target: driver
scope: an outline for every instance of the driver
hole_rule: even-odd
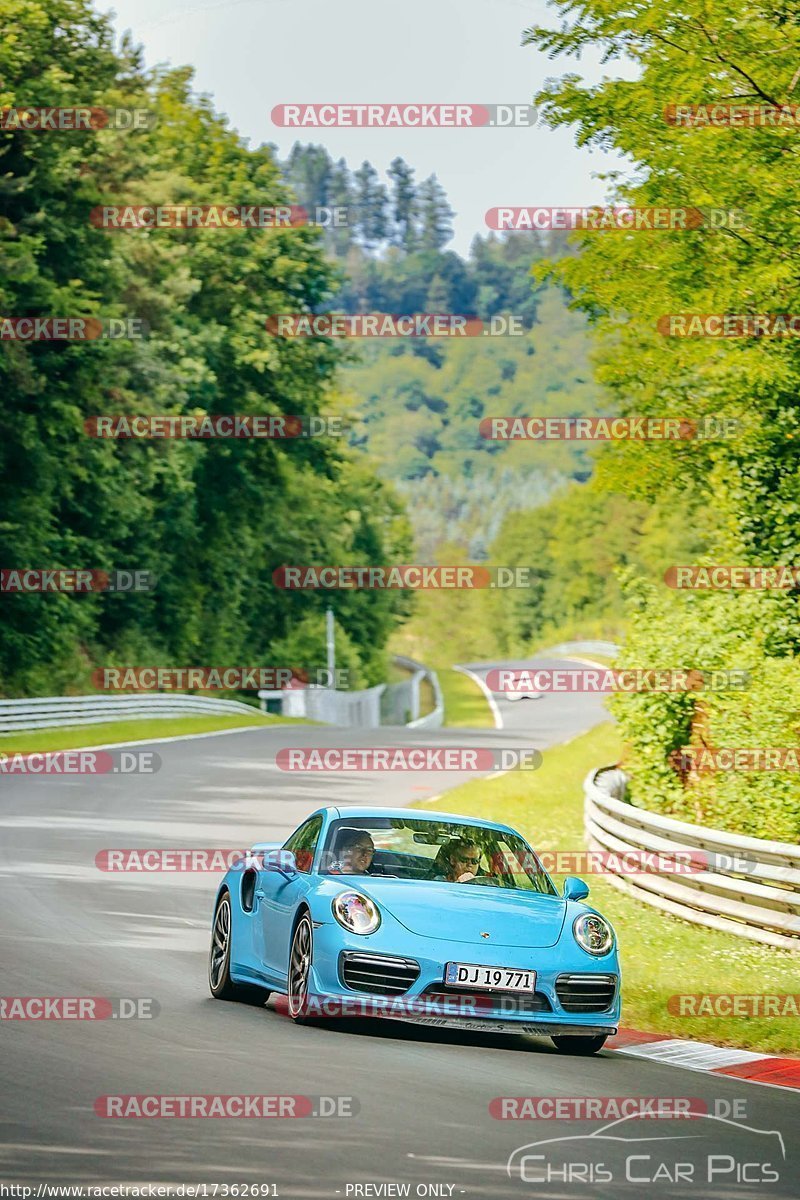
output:
[[[338,843],[338,859],[334,866],[333,870],[346,874],[368,874],[372,865],[375,849],[373,840],[366,830],[355,828],[346,828],[341,831]]]
[[[475,842],[464,838],[456,838],[442,846],[435,860],[432,879],[451,882],[471,882],[480,873],[481,851]]]

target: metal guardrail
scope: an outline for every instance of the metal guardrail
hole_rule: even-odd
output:
[[[590,773],[585,782],[585,826],[589,847],[618,854],[642,850],[659,852],[667,857],[678,852],[705,851],[709,869],[690,873],[621,875],[609,872],[610,883],[645,903],[695,923],[784,949],[800,950],[800,846],[709,829],[644,810],[624,801],[627,777],[617,768],[603,768]]]
[[[386,685],[382,684],[367,689],[348,691],[340,691],[330,688],[313,686],[283,691],[282,696],[282,716],[302,717],[328,724],[345,727],[370,729],[380,726],[380,712],[381,698]]]
[[[397,666],[412,672],[410,683],[411,689],[411,719],[407,724],[407,728],[423,728],[434,729],[441,728],[444,722],[444,703],[443,696],[436,672],[414,660],[403,656],[395,656],[394,661]],[[421,684],[427,678],[434,693],[434,709],[429,713],[420,716],[421,700]]]
[[[596,640],[592,641],[581,641],[569,642],[550,647],[540,652],[541,656],[548,653],[600,655],[612,659],[616,657],[621,648],[618,644],[607,641]]]
[[[159,693],[154,695],[48,697],[32,699],[0,699],[0,734],[33,729],[95,724],[124,719],[143,719],[155,717],[175,717],[190,714],[253,714],[258,711],[251,706],[238,701],[188,695]]]
[[[259,691],[260,700],[281,699],[281,713],[286,716],[305,717],[328,724],[352,728],[374,729],[384,725],[404,726],[408,728],[440,728],[444,720],[444,708],[441,690],[437,675],[424,665],[403,656],[395,656],[394,663],[411,674],[409,679],[390,684],[382,684],[365,689],[349,691],[314,686],[274,692]],[[420,716],[422,681],[428,678],[435,696],[435,708],[429,713]]]

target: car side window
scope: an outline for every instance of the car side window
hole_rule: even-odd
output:
[[[310,873],[316,847],[322,827],[322,816],[316,816],[306,822],[290,836],[283,848],[294,853],[299,873]]]

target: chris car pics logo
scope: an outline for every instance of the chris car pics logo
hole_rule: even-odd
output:
[[[634,1184],[644,1188],[662,1185],[659,1195],[675,1194],[675,1189],[714,1186],[720,1195],[750,1197],[753,1189],[780,1181],[787,1156],[781,1131],[759,1129],[741,1122],[706,1112],[684,1113],[674,1123],[668,1119],[659,1121],[656,1132],[652,1121],[634,1114],[609,1123],[590,1133],[538,1139],[514,1150],[506,1163],[509,1178],[544,1189],[536,1194],[557,1195],[568,1184]],[[710,1192],[697,1192],[698,1198]]]

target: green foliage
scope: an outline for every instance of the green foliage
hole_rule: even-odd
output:
[[[686,747],[747,748],[800,746],[800,677],[797,658],[769,658],[764,651],[783,615],[784,604],[778,598],[757,593],[677,594],[645,584],[630,573],[625,585],[631,610],[624,647],[615,665],[624,668],[749,672],[746,688],[616,694],[610,703],[627,745],[626,766],[634,774],[633,799],[645,807],[697,823],[749,835],[794,842],[800,837],[800,802],[795,771],[706,771],[681,773],[669,757]]]
[[[364,161],[359,169],[354,173],[355,191],[355,211],[364,246],[369,249],[385,240],[388,231],[387,214],[388,198],[385,186],[379,180],[378,173],[368,161]]]
[[[439,342],[435,357],[418,355],[412,346],[364,344],[360,362],[345,367],[342,385],[349,390],[354,413],[361,418],[356,444],[364,447],[407,500],[418,552],[426,559],[434,558],[443,542],[454,541],[464,546],[469,557],[483,560],[507,513],[541,504],[568,478],[586,478],[592,467],[591,453],[581,443],[490,440],[480,434],[481,419],[500,416],[566,416],[597,412],[602,406],[601,394],[591,377],[585,320],[569,312],[560,290],[548,287],[537,300],[538,316],[531,330],[520,336],[472,338]]]
[[[269,148],[249,149],[203,97],[193,96],[189,69],[145,73],[131,46],[114,55],[111,25],[81,0],[1,0],[5,37],[0,52],[0,107],[30,104],[30,80],[35,77],[37,103],[57,105],[127,105],[155,110],[160,120],[151,132],[0,133],[0,312],[18,316],[95,314],[144,318],[152,330],[147,341],[0,343],[0,559],[4,565],[149,569],[159,580],[156,593],[130,596],[6,595],[0,646],[0,693],[10,694],[85,688],[94,662],[270,664],[272,646],[306,616],[332,605],[368,672],[407,601],[396,593],[338,593],[332,597],[279,591],[272,582],[272,571],[284,562],[385,562],[401,557],[409,541],[400,504],[344,444],[322,438],[275,442],[101,441],[85,436],[83,420],[98,413],[285,413],[305,416],[340,411],[333,377],[340,353],[331,344],[272,339],[264,325],[267,314],[317,307],[329,301],[337,282],[314,229],[105,231],[91,226],[88,213],[99,203],[284,203],[289,197]]]
[[[413,170],[400,156],[392,161],[387,171],[392,187],[392,205],[391,218],[393,230],[393,241],[409,251],[416,248],[416,222],[418,203]]]
[[[341,259],[345,275],[330,307],[350,313],[373,311],[391,313],[446,312],[479,317],[485,322],[511,315],[522,332],[517,336],[359,343],[351,348],[342,378],[360,427],[353,442],[372,456],[383,476],[393,481],[408,505],[418,554],[430,561],[447,541],[463,544],[470,559],[484,559],[506,513],[542,504],[558,484],[569,478],[587,478],[592,459],[583,446],[516,444],[487,440],[478,431],[483,416],[576,415],[599,412],[601,392],[591,378],[585,318],[569,311],[562,289],[533,283],[530,268],[545,255],[569,253],[562,237],[532,233],[475,237],[467,260],[444,249],[450,237],[452,210],[435,176],[416,186],[413,169],[397,157],[387,171],[392,197],[386,195],[376,170],[365,161],[342,192],[353,197],[348,228],[325,233],[326,245]],[[304,205],[330,204],[331,179],[346,172],[346,165],[333,163],[324,147],[296,143],[282,169],[288,183]]]
[[[659,584],[666,570],[676,563],[689,561],[702,552],[710,533],[704,527],[707,517],[689,495],[668,509],[602,490],[594,480],[586,484],[573,483],[534,507],[507,512],[484,557],[492,565],[529,569],[529,585],[507,589],[420,593],[411,624],[405,631],[410,640],[406,653],[430,662],[475,661],[504,655],[519,656],[562,641],[600,638],[616,640],[624,637],[628,619],[622,575],[633,572]],[[439,545],[437,561],[456,565],[474,562],[469,545]],[[477,520],[487,523],[486,511]]]
[[[386,173],[392,190],[387,189],[374,166],[367,159],[352,174],[344,160],[334,163],[325,146],[295,143],[283,167],[284,176],[301,204],[310,208],[340,205],[348,208],[346,225],[337,232],[333,225],[325,235],[338,254],[346,253],[351,246],[358,246],[368,251],[393,245],[408,253],[418,249],[428,252],[438,253],[453,236],[451,221],[454,215],[444,190],[434,174],[418,185],[414,182],[414,170],[400,157],[393,159]]]
[[[276,662],[307,671],[313,684],[318,670],[325,670],[327,661],[326,624],[324,612],[305,617],[293,626],[285,637],[273,643],[271,649]],[[334,620],[335,662],[337,671],[346,671],[348,688],[355,689],[382,682],[386,679],[387,664],[377,655],[374,661],[369,661],[370,675],[365,675],[365,665],[354,641],[338,623]]]
[[[640,207],[692,207],[746,213],[745,229],[703,227],[673,233],[580,233],[574,240],[581,253],[549,265],[540,274],[559,280],[596,324],[598,377],[619,412],[689,419],[722,415],[740,422],[736,438],[712,441],[617,443],[599,458],[599,475],[606,486],[668,509],[688,490],[698,512],[708,513],[707,562],[798,565],[800,344],[796,338],[668,338],[658,331],[658,318],[675,313],[795,313],[800,311],[800,216],[796,202],[800,173],[796,130],[791,128],[678,129],[664,120],[663,109],[671,104],[797,104],[800,25],[790,7],[749,0],[734,11],[719,0],[685,0],[678,7],[664,0],[624,9],[605,0],[570,0],[557,6],[565,20],[559,29],[532,28],[525,39],[552,54],[602,50],[607,62],[626,56],[640,68],[636,80],[609,77],[587,86],[576,73],[549,82],[538,100],[550,125],[574,125],[579,144],[618,149],[633,167],[613,175],[613,201]],[[703,696],[660,693],[616,700],[640,803],[766,837],[798,837],[797,779],[770,773],[678,778],[666,759],[671,749],[699,740],[718,746],[799,745],[796,663],[800,648],[799,592],[691,595],[631,583],[634,611],[623,662],[625,666],[751,667],[752,687],[744,692]]]
[[[537,509],[509,514],[491,548],[492,562],[531,568],[532,588],[511,590],[498,610],[495,628],[501,650],[513,651],[572,638],[620,638],[625,631],[626,611],[619,575],[621,569],[635,570],[659,582],[670,565],[690,560],[704,548],[703,515],[689,496],[667,509],[602,489],[593,480],[587,484],[574,484]]]

